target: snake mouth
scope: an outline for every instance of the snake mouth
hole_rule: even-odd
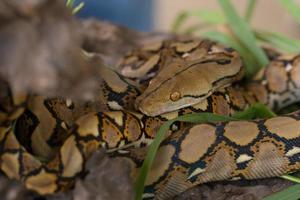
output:
[[[144,99],[140,100],[137,99],[136,104],[136,109],[148,116],[154,117],[157,116],[173,112],[196,104],[199,103],[198,100],[197,100],[193,98],[187,98],[186,97],[184,105],[182,102],[155,102]]]
[[[155,104],[150,101],[138,97],[136,100],[135,104],[135,108],[144,114],[148,116],[154,117],[166,112],[168,112],[163,108],[166,107],[162,104],[161,106],[160,104],[156,102]]]

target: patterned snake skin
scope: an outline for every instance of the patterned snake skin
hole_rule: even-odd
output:
[[[298,101],[300,97],[300,55],[286,56],[272,55],[272,61],[250,81],[244,83],[236,82],[242,78],[243,70],[241,59],[234,50],[207,40],[194,39],[196,40],[181,40],[165,41],[137,49],[125,56],[119,65],[120,73],[115,72],[108,68],[102,68],[103,80],[99,89],[99,98],[83,105],[77,105],[70,101],[57,98],[49,99],[34,95],[27,95],[23,97],[14,97],[5,82],[1,83],[0,110],[0,168],[8,177],[20,180],[29,188],[41,194],[48,194],[69,189],[77,177],[83,173],[86,160],[99,148],[104,148],[113,156],[121,156],[131,161],[134,170],[133,179],[135,179],[144,158],[147,147],[151,142],[161,124],[180,115],[188,113],[210,112],[229,116],[238,111],[242,111],[254,103],[260,102],[275,110]],[[272,118],[249,121],[238,121],[190,125],[181,123],[174,123],[168,136],[160,147],[155,161],[147,178],[144,198],[168,199],[195,185],[212,181],[246,179],[255,179],[278,176],[296,171],[300,168],[300,111],[291,114]]]

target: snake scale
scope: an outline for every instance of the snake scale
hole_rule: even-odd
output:
[[[71,101],[57,98],[46,98],[35,95],[14,96],[6,82],[1,82],[0,111],[0,168],[8,177],[20,180],[30,189],[42,194],[48,194],[69,189],[73,186],[75,179],[84,172],[86,160],[99,148],[104,148],[112,157],[123,157],[129,160],[134,170],[132,176],[135,180],[148,148],[160,125],[166,121],[186,113],[210,112],[229,116],[237,111],[241,111],[258,101],[276,110],[298,101],[300,97],[300,55],[282,55],[266,50],[271,62],[249,82],[240,82],[244,69],[241,59],[236,51],[211,41],[199,39],[175,39],[156,43],[133,50],[120,61],[118,73],[108,68],[100,68],[103,79],[99,88],[99,98],[94,101],[79,105]],[[290,114],[267,119],[199,124],[192,124],[175,123],[169,131],[168,136],[161,145],[154,163],[147,178],[144,198],[155,199],[168,199],[193,186],[207,182],[224,180],[255,179],[277,176],[300,170],[300,111]]]

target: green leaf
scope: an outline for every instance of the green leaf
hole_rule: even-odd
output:
[[[295,39],[289,38],[285,36],[278,33],[272,32],[259,31],[255,31],[255,35],[257,39],[263,42],[266,42],[284,51],[291,53],[299,53],[300,51],[300,41]]]
[[[299,4],[298,4],[293,0],[279,0],[279,1],[283,6],[295,19],[299,24],[300,22],[300,8]]]
[[[281,177],[281,178],[294,182],[299,184],[300,182],[300,178],[294,176],[288,175],[284,175],[282,176]]]
[[[188,18],[187,12],[183,12],[179,14],[174,21],[173,25],[171,27],[171,31],[174,32],[179,32],[179,31],[182,26],[186,21]]]
[[[75,0],[67,0],[66,4],[66,8],[67,7],[71,9],[72,9],[72,14],[75,14],[79,12],[84,6],[85,5],[84,2],[80,2],[76,7],[75,4]]]
[[[72,8],[74,6],[75,0],[67,0],[66,5],[67,7]]]
[[[75,14],[77,14],[84,6],[85,5],[84,2],[82,2],[74,8],[73,9],[72,13]]]
[[[248,24],[249,23],[252,17],[255,5],[256,5],[256,0],[248,0],[248,3],[245,16],[245,20]]]
[[[225,23],[226,21],[222,13],[216,11],[208,10],[199,10],[195,11],[185,11],[180,13],[174,21],[174,22],[171,29],[174,32],[179,32],[181,28],[186,21],[192,17],[196,17],[197,18],[202,22],[206,24],[212,25],[216,25]]]
[[[265,200],[298,200],[300,196],[300,184],[299,184],[292,186],[284,190],[269,196],[265,198],[262,199]]]
[[[186,13],[188,13],[188,16],[195,17],[196,17],[201,21],[208,24],[215,25],[222,24],[226,23],[226,20],[224,16],[221,12],[210,10],[200,10],[196,11],[192,11]]]
[[[263,118],[269,118],[274,117],[277,115],[272,111],[267,107],[267,106],[263,104],[258,103],[253,105],[248,109],[247,109],[244,111],[235,113],[233,116],[233,118],[242,119],[246,119]]]
[[[230,36],[224,33],[216,31],[210,31],[202,34],[202,36],[221,43],[223,44],[231,47],[238,51],[241,56],[243,59],[246,69],[246,77],[251,77],[257,72],[255,66],[259,66],[258,65],[250,52],[243,46],[240,43]]]
[[[225,15],[227,19],[229,25],[235,36],[251,53],[259,64],[258,66],[253,66],[255,71],[257,71],[269,63],[268,59],[263,50],[258,46],[256,42],[255,37],[250,28],[247,24],[237,13],[233,6],[231,5],[230,0],[218,0],[219,3],[223,9]]]
[[[204,123],[211,122],[230,121],[242,119],[251,119],[257,116],[267,116],[269,117],[274,115],[267,107],[261,104],[255,104],[244,111],[236,113],[233,117],[218,115],[210,113],[196,113],[180,116],[163,124],[158,131],[153,141],[149,147],[146,157],[144,161],[140,170],[139,175],[136,181],[135,187],[136,195],[136,200],[141,200],[144,189],[144,185],[149,171],[155,158],[157,152],[161,143],[165,138],[165,136],[171,125],[176,121],[186,122],[193,123]]]

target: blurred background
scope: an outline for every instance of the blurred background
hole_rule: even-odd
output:
[[[158,30],[161,31],[169,31],[173,22],[181,11],[202,9],[211,10],[220,10],[217,0],[184,0],[186,1],[178,0],[98,0],[80,0],[85,2],[85,6],[78,15],[85,18],[91,16],[111,21],[137,30],[148,31]],[[300,27],[282,6],[277,1],[271,0],[257,0],[256,6],[251,24],[255,27],[270,31],[280,32],[295,38],[300,38]],[[232,0],[237,9],[242,13],[247,4],[248,0]],[[193,23],[193,19],[191,19],[189,23]],[[300,0],[295,1],[300,4]]]
[[[83,2],[86,4],[83,8],[78,14],[78,16],[85,18],[91,17],[95,17],[103,20],[107,20],[138,30],[147,31],[151,31],[154,26],[153,22],[155,21],[153,16],[155,8],[154,7],[154,0],[77,0],[77,2]]]

